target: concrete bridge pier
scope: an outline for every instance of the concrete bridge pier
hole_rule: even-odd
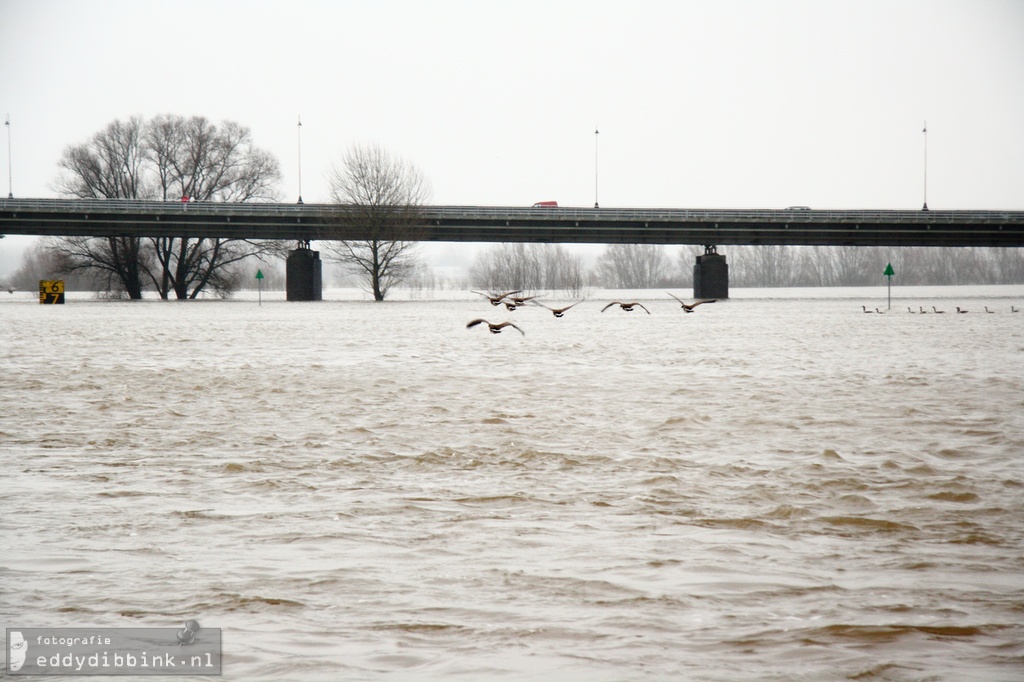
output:
[[[322,262],[318,251],[313,251],[310,247],[310,240],[300,241],[297,248],[290,251],[286,261],[286,297],[288,301],[322,301]]]
[[[696,257],[693,273],[694,298],[701,299],[728,299],[728,267],[725,256],[717,253],[717,247],[713,245],[705,245],[705,253]]]

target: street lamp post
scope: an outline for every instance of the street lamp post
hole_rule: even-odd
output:
[[[301,126],[302,128],[301,119],[301,114],[298,118],[297,135],[298,165],[298,204],[303,204],[301,192]]]
[[[923,129],[924,139],[924,194],[923,211],[928,211],[927,198],[927,124],[925,120]]]
[[[595,198],[594,209],[599,208],[598,197],[598,139],[599,131],[595,127]]]
[[[8,113],[5,120],[5,127],[7,128],[8,144],[8,165],[9,187],[9,198],[13,200],[12,179],[11,145],[11,138],[10,117]]]

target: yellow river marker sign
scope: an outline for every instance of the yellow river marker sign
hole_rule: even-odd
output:
[[[64,280],[40,280],[39,285],[39,304],[64,304]]]

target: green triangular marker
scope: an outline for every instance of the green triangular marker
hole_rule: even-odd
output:
[[[260,280],[264,279],[264,276],[260,268],[257,272],[256,275],[256,280]],[[891,271],[891,266],[890,269]]]
[[[888,301],[888,308],[891,309],[891,278],[895,274],[893,269],[891,263],[888,263],[886,268],[883,274],[887,277]]]

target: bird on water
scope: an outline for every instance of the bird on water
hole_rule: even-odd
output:
[[[686,313],[692,313],[697,306],[706,303],[713,303],[717,301],[717,299],[704,299],[698,300],[691,304],[688,304],[681,299],[668,292],[665,292],[670,296],[679,302]]]
[[[604,312],[607,308],[617,305],[623,310],[627,312],[632,311],[634,307],[639,307],[644,310],[648,314],[650,314],[646,307],[638,302],[625,302],[613,301],[604,306],[600,312]]]
[[[506,297],[512,296],[514,294],[521,293],[521,290],[512,291],[499,294],[493,292],[489,293],[474,291],[470,292],[483,296],[488,299],[492,306],[496,306],[500,305]]]
[[[495,324],[483,319],[475,319],[467,324],[467,328],[471,328],[482,323],[487,325],[491,333],[498,334],[506,327],[511,327],[515,329],[525,336],[525,332],[515,324],[507,321]]]
[[[968,310],[962,309],[958,306],[956,308],[957,313],[961,314],[965,314],[969,312]]]
[[[939,314],[943,314],[945,313],[944,309],[943,311],[937,310],[938,309],[934,306],[932,306],[934,313]]]
[[[563,317],[564,313],[579,303],[580,301],[575,302],[568,306],[560,308],[552,308],[544,304],[537,301],[533,301],[534,304],[545,308],[549,310],[553,313],[554,317],[559,318]]]

